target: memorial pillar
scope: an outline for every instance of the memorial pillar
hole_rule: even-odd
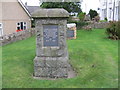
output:
[[[62,9],[40,9],[36,11],[32,14],[32,16],[35,20],[36,34],[36,56],[34,60],[34,76],[37,77],[41,77],[58,78],[67,78],[68,76],[68,65],[69,67],[68,58],[68,53],[66,41],[66,31],[67,19],[69,16],[68,12],[66,10]]]

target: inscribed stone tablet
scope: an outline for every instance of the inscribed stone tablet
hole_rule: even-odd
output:
[[[67,30],[67,38],[71,38],[74,37],[74,30]]]
[[[51,46],[58,46],[58,25],[43,25],[43,45],[44,47]]]

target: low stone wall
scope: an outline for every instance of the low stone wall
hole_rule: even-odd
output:
[[[5,35],[0,37],[0,46],[3,46],[17,41],[26,39],[34,35],[35,35],[35,29],[29,29],[31,30],[27,30],[13,33],[14,34]]]
[[[108,24],[108,22],[96,22],[91,24],[90,23],[91,28],[100,29],[106,28]]]

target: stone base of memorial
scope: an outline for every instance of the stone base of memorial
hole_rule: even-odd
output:
[[[42,9],[35,11],[32,16],[35,20],[36,26],[35,25],[36,29],[36,56],[34,60],[34,77],[52,78],[67,78],[68,76],[69,63],[68,62],[68,53],[66,41],[66,29],[67,19],[69,16],[68,12],[66,10],[62,9]]]
[[[34,76],[39,77],[43,77],[58,78],[67,78],[68,76],[68,69],[69,65],[68,62],[68,58],[67,57],[65,58],[66,57],[60,58],[62,57],[58,58],[60,57],[53,57],[55,58],[49,57],[44,58],[46,57],[36,57],[34,60],[34,67],[35,65],[34,70]]]

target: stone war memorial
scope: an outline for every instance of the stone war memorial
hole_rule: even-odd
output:
[[[62,9],[38,9],[40,10],[36,10],[32,15],[32,16],[35,20],[36,34],[36,56],[34,60],[34,77],[52,78],[67,78],[68,76],[68,71],[70,64],[69,66],[68,59],[68,52],[66,43],[66,39],[67,21],[68,16],[69,18],[69,14],[66,10]]]

